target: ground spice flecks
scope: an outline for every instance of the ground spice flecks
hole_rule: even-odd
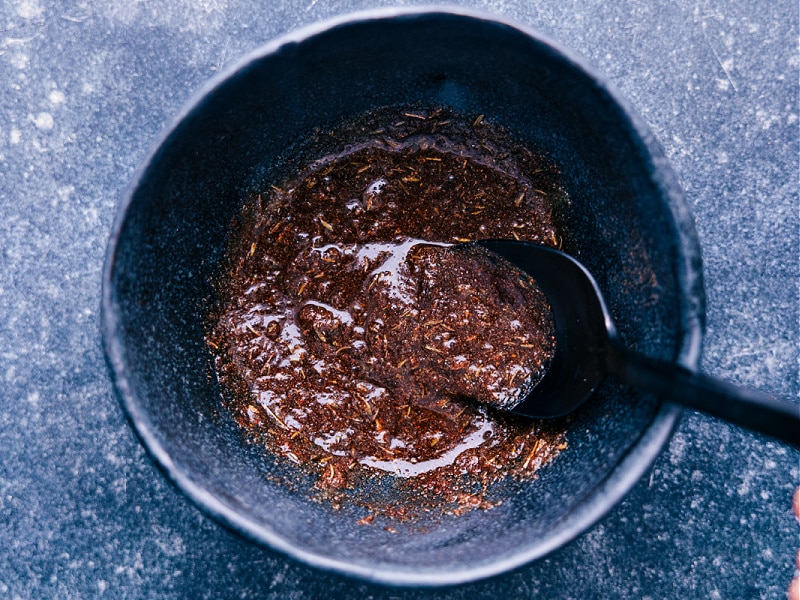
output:
[[[219,308],[207,335],[228,408],[251,438],[315,476],[318,496],[338,505],[366,477],[390,478],[414,500],[367,507],[376,514],[402,519],[426,510],[453,513],[493,506],[487,495],[492,483],[509,476],[528,478],[566,446],[564,433],[551,425],[504,415],[469,399],[496,404],[521,395],[544,374],[554,350],[553,327],[547,303],[533,283],[476,250],[452,249],[453,244],[483,238],[513,238],[557,246],[560,239],[553,208],[556,197],[563,201],[555,170],[537,155],[510,144],[481,117],[465,119],[440,111],[401,111],[381,124],[373,124],[363,142],[314,162],[295,177],[275,184],[249,199],[230,241],[227,272],[218,280]]]

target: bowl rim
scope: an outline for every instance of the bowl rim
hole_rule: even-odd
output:
[[[262,525],[242,515],[197,483],[174,462],[159,440],[149,416],[143,411],[132,387],[125,349],[119,335],[121,328],[112,284],[119,240],[134,196],[159,151],[176,133],[183,121],[202,106],[207,96],[253,64],[281,51],[285,47],[300,43],[337,28],[404,18],[458,17],[503,26],[527,37],[544,46],[583,73],[618,107],[644,148],[650,174],[665,200],[674,220],[681,263],[676,266],[682,308],[681,321],[683,334],[675,361],[691,370],[697,370],[700,358],[705,316],[705,297],[699,241],[687,201],[663,151],[645,123],[610,83],[583,59],[539,31],[503,16],[479,10],[434,5],[425,7],[387,7],[351,12],[317,22],[286,33],[248,53],[221,71],[200,87],[157,137],[150,150],[133,175],[117,208],[108,243],[102,274],[100,329],[108,369],[121,406],[136,435],[152,460],[169,481],[208,516],[252,542],[282,552],[290,558],[315,567],[376,583],[398,586],[434,587],[467,583],[505,573],[542,558],[578,537],[595,524],[619,502],[645,474],[670,438],[682,412],[679,406],[662,402],[650,424],[617,464],[611,473],[576,505],[558,528],[545,542],[477,566],[444,570],[413,570],[387,563],[368,566],[324,556],[298,547]]]

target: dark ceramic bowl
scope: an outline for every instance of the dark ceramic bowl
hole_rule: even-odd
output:
[[[651,396],[608,382],[575,416],[568,432],[569,447],[532,482],[508,482],[492,492],[503,504],[495,509],[385,528],[355,524],[366,512],[347,504],[339,511],[309,500],[302,475],[290,490],[266,477],[286,469],[244,438],[223,408],[203,339],[204,314],[230,222],[249,193],[283,177],[301,140],[372,109],[392,105],[448,106],[464,115],[479,115],[510,130],[521,141],[548,154],[561,170],[571,203],[565,222],[575,239],[575,251],[598,279],[624,341],[633,348],[695,368],[702,334],[703,294],[698,245],[686,203],[663,154],[644,124],[603,80],[572,55],[533,32],[479,15],[450,11],[373,11],[312,27],[264,47],[212,83],[181,114],[140,169],[121,206],[110,240],[103,282],[103,337],[111,371],[124,409],[144,446],[169,479],[210,516],[250,539],[312,565],[376,581],[405,585],[444,585],[487,577],[540,558],[582,533],[612,507],[646,471],[669,437],[680,411]]]

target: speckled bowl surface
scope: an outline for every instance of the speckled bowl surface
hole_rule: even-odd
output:
[[[533,481],[505,483],[491,493],[503,504],[491,510],[385,526],[357,525],[365,510],[347,504],[340,511],[308,499],[311,482],[298,475],[293,490],[273,482],[272,474],[287,474],[267,453],[248,443],[223,407],[203,339],[205,314],[230,223],[249,193],[288,174],[294,153],[316,128],[327,129],[375,108],[398,105],[444,106],[500,124],[529,146],[546,153],[560,167],[571,204],[566,223],[575,240],[574,251],[597,278],[624,341],[633,348],[696,367],[702,334],[704,301],[698,245],[686,203],[664,156],[644,124],[606,83],[575,57],[533,32],[482,15],[448,10],[374,11],[324,23],[269,44],[208,85],[175,121],[139,170],[121,206],[110,240],[103,282],[103,336],[108,360],[122,405],[144,446],[169,479],[210,516],[254,541],[316,566],[395,585],[446,585],[483,578],[540,558],[588,529],[634,485],[667,441],[679,414],[676,408],[608,381],[575,416],[568,433],[569,447]]]

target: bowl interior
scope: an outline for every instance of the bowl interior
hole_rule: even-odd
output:
[[[697,282],[690,273],[696,253],[689,218],[657,147],[599,82],[549,44],[506,24],[459,14],[423,13],[344,21],[261,51],[210,88],[168,133],[139,174],[124,205],[109,250],[104,293],[104,335],[110,363],[124,408],[145,445],[170,478],[211,515],[258,541],[318,565],[393,583],[442,583],[472,579],[506,569],[542,555],[579,532],[610,507],[644,470],[668,435],[676,415],[652,398],[610,382],[575,416],[568,433],[569,447],[532,482],[509,482],[492,493],[504,503],[491,511],[403,524],[357,525],[364,512],[346,504],[340,511],[308,500],[308,482],[299,477],[293,490],[275,483],[268,476],[285,468],[244,441],[237,426],[221,407],[220,394],[203,341],[204,313],[231,221],[249,192],[292,171],[312,133],[334,129],[341,123],[381,106],[447,106],[464,115],[479,115],[510,130],[517,139],[547,154],[560,168],[572,203],[565,218],[579,256],[598,280],[625,342],[655,356],[691,360],[703,308]]]

